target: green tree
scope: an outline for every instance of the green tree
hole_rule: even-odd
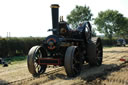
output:
[[[124,22],[122,22],[123,26],[122,25],[122,29],[119,29],[121,30],[117,32],[117,35],[123,37],[123,38],[127,38],[128,36],[128,18],[124,17]]]
[[[124,17],[122,16],[124,15],[115,10],[107,10],[103,12],[102,10],[98,15],[98,18],[97,16],[94,22],[96,24],[97,28],[97,29],[100,33],[104,33],[107,38],[112,39],[113,34],[120,33],[121,30],[123,30],[125,25],[126,25],[126,21]]]
[[[78,27],[79,23],[82,22],[86,21],[87,19],[87,21],[91,20],[92,14],[90,8],[86,6],[79,6],[77,5],[71,12],[67,17],[68,23],[71,24],[72,28],[74,28]]]

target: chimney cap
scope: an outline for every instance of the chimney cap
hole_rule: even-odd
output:
[[[59,8],[59,5],[57,4],[53,4],[52,3],[51,8]]]

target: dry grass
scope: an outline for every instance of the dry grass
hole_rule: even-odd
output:
[[[86,64],[84,65],[81,73],[80,76],[79,76],[75,78],[67,78],[67,77],[64,70],[57,73],[56,74],[41,78],[38,78],[34,80],[30,81],[27,82],[22,85],[84,85],[82,84],[87,85],[127,85],[128,77],[128,67],[120,67],[124,61],[120,61],[121,58],[126,59],[124,60],[128,61],[128,47],[113,47],[111,48],[105,48],[104,50],[104,54],[103,65],[99,67],[95,67],[91,68]],[[31,77],[31,75],[28,71],[27,67],[26,62],[23,62],[19,64],[10,65],[10,66],[6,68],[0,67],[0,84],[3,80],[3,82],[7,82],[19,80],[25,78]],[[49,70],[48,68],[47,72]]]

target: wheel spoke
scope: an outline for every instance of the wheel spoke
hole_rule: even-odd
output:
[[[74,68],[75,73],[78,73],[79,72],[78,68]]]
[[[35,57],[37,60],[39,57],[39,56],[36,52]]]
[[[40,74],[41,70],[41,67],[38,63],[38,59],[41,58],[41,52],[42,51],[38,50],[35,56],[35,64],[36,64],[35,68],[37,73]]]
[[[99,43],[95,46],[98,47],[102,44]]]
[[[35,68],[39,65],[35,62],[34,64]]]
[[[73,61],[73,66],[74,72],[75,74],[79,74],[81,66],[80,67],[81,62],[80,61],[79,52],[77,52],[74,54]]]
[[[77,66],[76,65],[75,63],[72,67],[75,72],[79,71],[78,70]]]
[[[41,54],[42,54],[40,50],[39,51],[39,58],[43,57],[42,56]]]
[[[39,73],[41,69],[39,68],[41,68],[39,64],[38,67],[38,71]]]
[[[77,63],[77,60],[73,58],[73,64]]]

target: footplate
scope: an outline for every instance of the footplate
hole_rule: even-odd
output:
[[[46,65],[60,65],[60,59],[56,59],[46,58],[40,58],[38,61],[39,64]]]

